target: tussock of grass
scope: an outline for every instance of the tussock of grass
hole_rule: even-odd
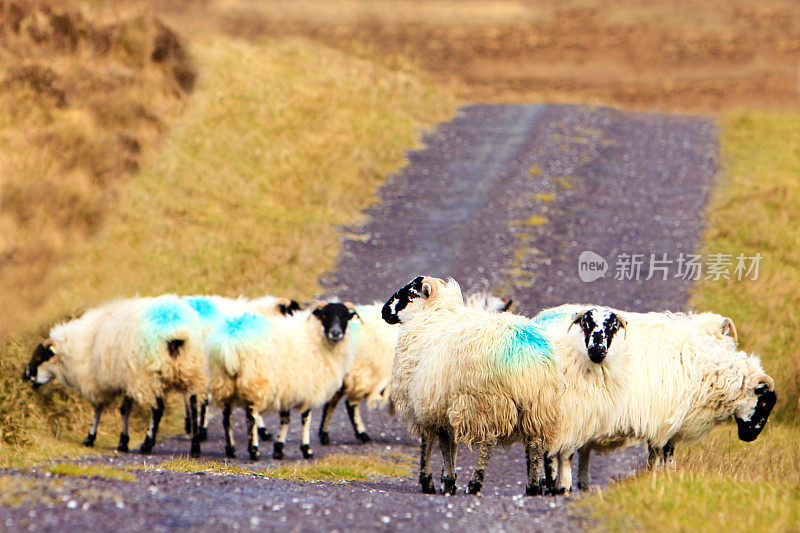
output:
[[[765,370],[775,379],[779,401],[762,435],[752,443],[740,442],[733,424],[716,428],[705,440],[676,446],[677,473],[646,474],[613,486],[581,502],[609,530],[639,526],[646,530],[727,531],[750,531],[766,527],[773,531],[795,530],[800,522],[800,408],[800,362],[796,348],[800,339],[800,321],[795,310],[800,293],[800,177],[800,113],[745,113],[726,118],[721,142],[726,167],[710,203],[703,253],[764,255],[757,281],[703,281],[694,291],[690,302],[696,309],[716,311],[731,317],[737,325],[742,349],[760,353]]]
[[[238,476],[245,475],[302,481],[338,481],[368,479],[375,477],[405,476],[410,474],[413,460],[404,454],[383,454],[373,453],[366,455],[353,455],[341,453],[334,453],[317,460],[309,462],[303,461],[271,468],[254,468],[232,463],[209,460],[199,460],[187,458],[178,458],[166,461],[153,466],[138,466],[144,469],[160,469],[187,473],[204,472],[209,474]]]
[[[57,463],[49,467],[48,470],[51,474],[64,476],[81,477],[100,477],[132,482],[137,479],[133,473],[105,465],[85,465],[73,463]]]
[[[8,475],[0,475],[0,504],[7,506],[17,507],[42,502],[48,502],[52,503],[58,500],[53,491],[59,490],[64,483],[60,480],[52,479],[47,481],[40,479],[27,477]]]
[[[517,222],[522,225],[528,226],[532,226],[536,227],[544,225],[548,223],[549,219],[543,216],[539,215],[533,215],[528,218],[524,220]]]

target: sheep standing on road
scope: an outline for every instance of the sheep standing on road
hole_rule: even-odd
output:
[[[407,421],[411,431],[421,436],[420,482],[424,493],[435,492],[429,461],[434,438],[438,436],[444,461],[442,480],[444,493],[454,494],[456,489],[455,461],[458,444],[482,444],[482,450],[467,489],[471,493],[478,493],[494,446],[524,441],[529,455],[528,490],[533,492],[539,483],[538,459],[544,449],[549,448],[559,422],[561,382],[551,345],[540,328],[530,320],[508,313],[498,314],[465,306],[459,285],[454,281],[420,276],[396,292],[382,308],[382,317],[390,324],[401,323],[401,328],[392,372],[391,398],[399,412]]]
[[[133,403],[149,406],[152,412],[147,435],[140,449],[141,453],[151,453],[164,409],[164,396],[168,390],[174,389],[186,394],[204,393],[206,389],[206,375],[204,369],[202,325],[193,309],[176,296],[168,295],[155,298],[138,298],[116,301],[88,311],[79,318],[53,326],[49,337],[35,349],[24,375],[35,387],[53,380],[74,389],[95,407],[94,421],[83,445],[93,446],[101,414],[106,405],[120,395],[124,396],[121,407],[122,429],[117,450],[128,452],[128,422]],[[191,454],[198,455],[200,451],[199,435],[196,430],[192,436]]]
[[[340,386],[346,373],[352,365],[353,353],[346,336],[349,321],[358,316],[354,304],[320,302],[309,310],[281,318],[270,318],[250,312],[226,320],[212,331],[206,343],[207,358],[209,363],[210,390],[214,400],[223,406],[223,421],[226,437],[226,455],[235,457],[230,418],[232,406],[238,404],[246,408],[250,458],[256,461],[259,457],[256,416],[264,410],[279,411],[281,423],[279,435],[274,445],[273,458],[283,459],[291,408],[300,408],[303,427],[301,451],[305,459],[314,456],[310,444],[310,409],[322,405]]]
[[[363,443],[372,440],[367,433],[360,411],[360,404],[365,399],[369,408],[383,407],[389,399],[392,365],[399,332],[399,326],[387,324],[381,317],[381,304],[357,306],[358,313],[364,324],[354,323],[351,344],[356,352],[352,369],[345,377],[343,385],[323,407],[322,417],[319,434],[321,444],[326,445],[330,444],[329,429],[332,416],[338,402],[346,396],[347,412],[357,439]],[[502,313],[511,307],[513,300],[496,296],[488,292],[477,292],[467,297],[466,306]]]

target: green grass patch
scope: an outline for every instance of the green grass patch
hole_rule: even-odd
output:
[[[704,440],[676,446],[677,472],[640,475],[580,501],[579,508],[588,509],[604,528],[680,531],[748,531],[767,528],[772,531],[795,531],[800,523],[800,361],[796,350],[800,339],[800,319],[796,312],[800,294],[800,114],[794,112],[772,113],[742,113],[725,118],[721,138],[724,169],[708,207],[708,226],[702,253],[763,255],[757,280],[705,280],[695,287],[690,302],[693,308],[721,313],[734,319],[740,336],[740,348],[760,354],[764,368],[775,380],[779,401],[762,435],[752,443],[740,442],[732,422],[718,427]]]
[[[57,463],[50,466],[48,470],[51,474],[63,476],[82,477],[90,478],[97,477],[133,482],[137,479],[133,473],[106,465],[86,465],[74,463]]]
[[[190,473],[202,472],[215,475],[244,476],[254,476],[302,481],[339,481],[369,479],[376,477],[410,476],[413,458],[404,454],[385,454],[373,453],[365,455],[355,455],[340,453],[334,453],[313,461],[302,461],[280,466],[263,468],[243,466],[239,464],[212,460],[199,460],[187,458],[178,458],[165,461],[156,465],[141,465],[134,468],[143,469],[156,469]]]

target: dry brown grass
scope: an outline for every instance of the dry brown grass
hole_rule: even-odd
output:
[[[706,112],[744,108],[797,108],[800,98],[798,90],[798,64],[800,60],[800,4],[792,0],[751,1],[677,0],[663,1],[570,0],[562,1],[391,0],[376,2],[325,0],[279,1],[211,0],[191,7],[202,24],[215,23],[233,35],[255,38],[279,35],[304,35],[348,51],[380,57],[389,64],[399,56],[419,63],[442,84],[453,84],[461,98],[472,101],[550,101],[603,104],[651,110]],[[186,20],[186,8],[182,5],[175,19]],[[154,0],[159,8],[170,9],[171,3]]]
[[[47,2],[1,0],[0,5],[0,233],[0,294],[5,312],[0,315],[0,337],[39,318],[38,311],[53,287],[52,268],[99,229],[115,197],[120,179],[138,167],[159,136],[182,110],[186,94],[194,86],[194,69],[176,34],[142,9],[111,10],[98,3]]]

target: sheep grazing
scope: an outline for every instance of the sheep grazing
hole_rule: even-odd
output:
[[[603,313],[623,317],[625,334],[604,338],[605,355],[589,344],[599,338],[596,318],[597,310],[581,311],[581,306],[564,306],[541,313],[562,318],[553,322],[555,328],[564,330],[564,311],[576,311],[569,323],[579,325],[591,363],[582,363],[583,371],[569,374],[569,364],[563,352],[558,351],[560,341],[555,341],[559,357],[565,357],[564,374],[566,383],[562,431],[569,432],[566,428],[577,428],[582,434],[570,442],[560,439],[549,455],[557,455],[559,466],[555,492],[571,490],[570,455],[579,447],[579,488],[586,489],[589,483],[589,457],[592,450],[606,450],[639,440],[647,441],[650,451],[650,467],[670,462],[676,441],[700,438],[717,424],[734,417],[739,425],[741,440],[753,440],[760,433],[775,402],[774,384],[771,378],[765,374],[757,357],[737,350],[734,341],[725,335],[736,330],[731,320],[715,314],[631,313],[607,309]],[[595,364],[606,385],[597,387],[595,395],[583,394],[581,390],[593,376],[590,364]],[[575,407],[583,401],[583,410]],[[581,347],[577,346],[577,358]]]
[[[247,313],[225,320],[212,331],[206,343],[211,393],[215,401],[222,405],[227,457],[236,457],[230,421],[231,409],[235,403],[246,408],[248,432],[248,451],[251,459],[255,460],[259,458],[256,416],[266,410],[279,411],[281,423],[279,435],[274,445],[273,458],[283,459],[291,408],[301,409],[302,427],[301,451],[305,459],[314,456],[310,444],[310,410],[327,401],[340,386],[353,361],[353,352],[347,336],[348,323],[359,314],[352,303],[328,303],[323,301],[318,303],[309,310],[280,318],[270,318],[253,313]]]
[[[509,313],[495,313],[465,306],[459,285],[455,281],[419,276],[396,292],[382,308],[382,317],[390,324],[401,323],[399,339],[393,364],[391,398],[412,432],[421,435],[420,484],[424,493],[434,493],[434,488],[429,460],[434,438],[438,437],[444,461],[442,477],[443,493],[454,494],[456,490],[455,462],[458,443],[481,444],[481,452],[468,487],[468,493],[477,493],[481,488],[485,471],[494,447],[524,441],[528,455],[528,492],[539,492],[538,461],[542,451],[549,448],[559,422],[561,382],[552,347],[542,330],[531,320]]]
[[[93,446],[102,411],[107,404],[121,395],[122,429],[117,450],[128,452],[128,422],[133,403],[150,406],[152,414],[146,437],[140,449],[141,453],[151,453],[164,409],[164,394],[172,388],[186,394],[202,393],[207,389],[202,348],[202,326],[195,312],[177,296],[168,295],[155,298],[139,298],[116,301],[86,312],[80,318],[56,325],[51,329],[49,338],[37,346],[23,376],[36,387],[52,380],[75,390],[95,407],[94,421],[83,445]],[[192,437],[191,454],[200,454],[199,436],[195,426]]]
[[[392,366],[399,330],[398,326],[387,324],[381,317],[381,304],[357,305],[358,312],[364,324],[356,323],[352,325],[352,345],[355,352],[355,357],[352,369],[345,377],[343,385],[323,407],[319,436],[322,445],[330,444],[329,429],[332,416],[338,402],[346,396],[346,406],[348,415],[357,439],[363,443],[372,440],[367,433],[360,411],[361,402],[366,400],[368,408],[382,407],[388,402]],[[480,292],[470,295],[465,305],[496,312],[506,311],[512,306],[513,300],[496,296],[488,292]]]
[[[199,315],[207,333],[211,331],[215,325],[228,318],[250,312],[270,317],[277,317],[290,315],[301,309],[298,302],[289,298],[266,295],[255,299],[249,299],[242,297],[236,299],[218,296],[195,295],[183,298]],[[209,401],[208,395],[204,395],[199,403],[199,413],[197,408],[198,400],[197,395],[191,395],[185,399],[185,433],[190,434],[193,430],[193,424],[198,424],[200,441],[206,441],[209,420],[207,413]],[[262,417],[258,413],[255,418],[261,440],[271,440],[272,436],[267,431]]]

